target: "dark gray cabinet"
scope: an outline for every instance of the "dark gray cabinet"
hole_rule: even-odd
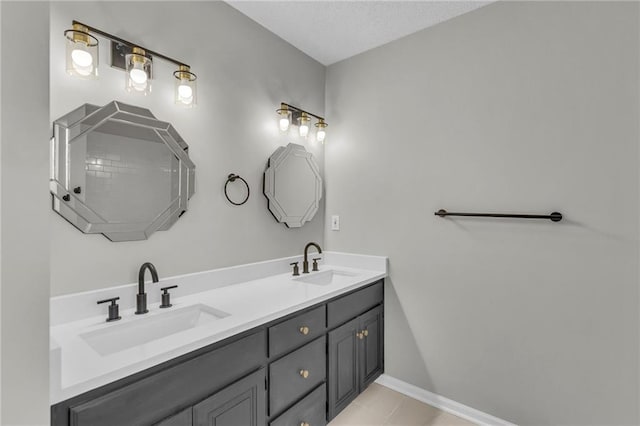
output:
[[[193,426],[193,409],[194,408],[190,407],[174,415],[169,418],[162,421],[153,426]]]
[[[252,334],[176,364],[170,363],[160,366],[154,373],[144,372],[142,378],[122,380],[126,383],[117,384],[81,395],[65,403],[58,404],[52,408],[52,425],[85,426],[144,425],[150,425],[175,414],[179,408],[185,408],[211,395],[218,390],[263,366],[266,361],[266,334],[263,329]]]
[[[323,384],[317,388],[307,396],[285,412],[276,419],[270,422],[270,426],[297,426],[307,424],[313,426],[321,426],[326,425],[326,386]]]
[[[266,392],[266,378],[265,367],[232,384],[209,397],[203,401],[178,413],[156,424],[155,426],[260,426],[265,424],[266,418],[265,396]]]
[[[323,336],[280,359],[270,364],[270,414],[278,413],[325,381],[326,375],[326,338]]]
[[[359,386],[360,392],[375,380],[383,371],[383,353],[384,349],[383,342],[383,308],[380,306],[371,310],[359,317],[360,325],[362,336],[359,347],[360,351],[358,358],[359,362]]]
[[[339,325],[380,304],[383,302],[383,282],[381,281],[372,285],[345,295],[327,303],[327,316],[328,328],[332,329]]]
[[[383,310],[382,306],[378,306],[335,329],[328,333],[328,381],[329,385],[328,394],[328,420],[332,419],[350,403],[360,393],[383,372]]]
[[[275,426],[309,424],[313,426],[323,426],[383,372],[383,280],[278,319],[219,342],[51,406],[51,425],[56,426],[209,426],[264,426],[268,424]]]
[[[354,399],[359,394],[358,371],[358,339],[356,335],[359,331],[359,322],[357,318],[328,333],[328,364],[329,386],[328,393],[329,409],[328,418],[332,419]]]
[[[266,395],[265,368],[231,385],[203,401],[193,407],[193,426],[263,426],[266,421],[265,395]]]
[[[273,358],[285,353],[310,341],[326,334],[326,307],[323,305],[309,311],[295,316],[270,327],[268,332],[269,340],[269,356]]]

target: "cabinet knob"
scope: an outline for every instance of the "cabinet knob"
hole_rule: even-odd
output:
[[[302,378],[307,379],[309,376],[309,371],[307,370],[300,370],[299,373]]]
[[[309,327],[305,326],[303,326],[299,328],[299,332],[304,335],[306,335],[308,334],[310,330]]]
[[[311,425],[307,422],[304,422],[304,421],[300,423],[300,426],[309,426]]]
[[[357,338],[361,340],[364,339],[364,336],[362,332],[357,332],[356,335]]]

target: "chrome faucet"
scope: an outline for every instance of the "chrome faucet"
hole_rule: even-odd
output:
[[[149,262],[145,262],[140,268],[139,272],[138,289],[138,293],[136,297],[137,308],[135,314],[144,314],[148,312],[147,305],[147,296],[145,292],[145,284],[144,279],[147,268],[151,274],[153,283],[157,283],[159,281],[157,271],[154,265]]]
[[[322,253],[322,249],[321,248],[317,243],[313,242],[309,242],[305,247],[304,251],[303,272],[304,273],[309,273],[308,251],[308,250],[311,246],[313,246],[317,249],[318,253]]]

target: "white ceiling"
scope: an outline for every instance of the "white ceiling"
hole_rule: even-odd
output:
[[[488,4],[491,1],[406,1],[402,0],[386,1],[363,0],[357,1],[276,1],[264,0],[260,1],[226,0],[230,5],[280,37],[323,64],[328,65],[434,25]]]

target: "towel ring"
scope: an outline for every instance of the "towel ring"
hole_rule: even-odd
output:
[[[228,201],[234,205],[239,206],[244,204],[248,201],[250,194],[250,188],[248,184],[245,179],[244,179],[240,176],[233,173],[229,174],[226,182],[224,188],[225,197],[226,197]],[[242,181],[245,185],[247,189],[247,194],[245,199],[241,202],[235,202],[231,200],[227,192],[227,187],[230,181],[231,182],[236,182],[236,178]]]

